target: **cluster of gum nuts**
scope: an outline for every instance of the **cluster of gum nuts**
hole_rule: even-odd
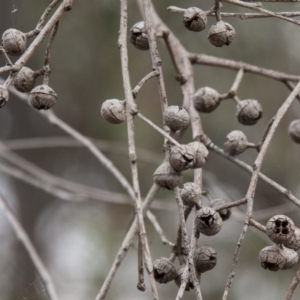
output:
[[[235,30],[232,25],[226,22],[219,20],[212,25],[208,33],[207,37],[211,44],[217,47],[227,46],[231,44],[236,34]],[[191,7],[184,10],[183,15],[183,23],[185,27],[189,30],[194,32],[198,32],[202,31],[206,28],[207,20],[207,16],[209,12],[206,12],[196,7]],[[137,48],[141,50],[148,50],[149,46],[148,39],[145,27],[144,21],[140,21],[133,26],[130,31],[130,42]]]
[[[15,74],[13,74],[14,78],[14,86],[19,92],[26,93],[30,93],[29,98],[29,102],[34,108],[39,110],[44,109],[46,110],[50,108],[56,103],[57,99],[57,95],[53,89],[46,84],[39,85],[35,87],[37,77],[44,73],[41,71],[34,71],[29,68],[24,66]],[[6,53],[11,56],[20,56],[26,51],[27,45],[27,38],[26,34],[16,29],[9,29],[4,32],[2,36],[1,45]],[[9,98],[9,94],[8,90],[5,86],[1,85],[0,88],[0,107],[2,107],[7,103]]]
[[[296,251],[300,249],[300,229],[296,227],[293,221],[288,217],[284,215],[276,215],[269,220],[266,225],[266,232],[268,236],[274,243],[274,245],[265,247],[260,251],[259,255],[259,259],[263,268],[273,271],[284,270],[289,269],[296,265],[298,261],[298,255]]]

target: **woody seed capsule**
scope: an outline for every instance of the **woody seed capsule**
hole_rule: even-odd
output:
[[[194,262],[195,268],[198,273],[203,273],[212,269],[216,266],[217,260],[217,254],[215,250],[210,246],[201,246],[195,250],[194,257]]]
[[[180,130],[185,128],[189,125],[190,121],[190,116],[188,112],[183,108],[178,106],[170,106],[165,109],[165,110],[163,114],[166,125],[170,128],[170,130],[176,132],[174,131]]]
[[[243,132],[238,130],[233,130],[235,131],[230,132],[226,137],[227,140],[224,145],[225,149],[226,152],[233,156],[238,155],[242,153],[246,150],[248,145],[248,141],[246,136]]]
[[[217,208],[222,206],[228,204],[228,201],[224,199],[215,199],[211,201],[210,207],[214,209],[218,209]],[[229,209],[224,209],[220,211],[218,211],[223,221],[228,220],[230,218],[231,214],[231,210]]]
[[[298,260],[298,256],[296,252],[294,250],[288,249],[283,246],[281,248],[277,245],[276,244],[272,246],[268,246],[262,249],[259,254],[259,259],[262,267],[271,271],[275,271],[288,269],[293,267],[297,262]]]
[[[174,146],[171,151],[169,161],[171,166],[177,171],[181,171],[186,170],[193,167],[193,166],[195,162],[195,152],[193,148],[189,147],[186,145],[182,145],[180,146]]]
[[[184,25],[187,29],[191,31],[198,32],[204,30],[207,22],[207,17],[206,13],[202,10],[196,7],[191,7],[187,9],[186,9],[183,15],[183,21]]]
[[[154,173],[153,178],[155,183],[161,187],[166,189],[171,190],[180,185],[182,181],[182,177],[181,173],[176,171],[170,166],[169,162],[163,162],[156,170]]]
[[[270,218],[266,225],[266,232],[269,238],[275,243],[279,244],[283,244],[289,242],[292,238],[295,232],[295,226],[293,221],[288,217],[284,215],[277,215],[271,218]]]
[[[17,74],[14,79],[14,87],[19,91],[25,93],[29,92],[34,88],[36,81],[36,76],[34,71],[27,67],[22,67],[20,71]]]
[[[300,143],[300,119],[298,119],[291,122],[288,129],[288,133],[295,143]]]
[[[8,101],[9,97],[9,94],[7,88],[1,85],[0,88],[0,108],[4,106]]]
[[[29,101],[32,106],[36,109],[39,110],[43,110],[41,109],[47,110],[49,109],[56,103],[57,99],[57,95],[53,89],[47,85],[43,84],[43,85],[36,86],[30,93],[29,97]]]
[[[220,103],[219,93],[215,90],[209,87],[204,87],[197,90],[194,96],[194,106],[198,112],[209,113],[216,109]]]
[[[262,108],[260,104],[257,100],[249,99],[248,100],[244,100],[239,102],[236,107],[236,115],[238,119],[239,122],[244,125],[252,125],[256,124],[258,120],[262,117]]]
[[[204,207],[198,211],[196,217],[195,221],[196,231],[197,231],[205,235],[210,236],[217,234],[221,229],[222,227],[222,219],[219,214],[219,213],[214,210],[213,208],[208,207]]]
[[[288,248],[292,249],[296,251],[300,249],[300,230],[297,226],[295,229],[294,235],[291,238],[291,239],[284,242],[283,245]]]
[[[227,46],[231,44],[236,34],[235,30],[232,25],[226,22],[220,21],[218,21],[212,25],[208,33],[208,38],[211,44],[217,47],[221,47],[225,45],[227,45]]]
[[[27,43],[27,39],[26,35],[22,32],[16,29],[8,29],[3,33],[2,38],[2,45],[6,52],[8,54],[12,56],[18,56],[24,53],[26,49]]]
[[[190,207],[198,203],[199,200],[201,196],[201,189],[199,185],[193,182],[188,182],[183,185],[182,189],[180,189],[180,194],[184,205]]]
[[[133,26],[130,30],[130,34],[129,37],[130,41],[137,49],[142,50],[148,50],[149,48],[149,43],[148,38],[145,27],[144,21],[140,21],[134,25]]]
[[[157,282],[162,283],[167,283],[173,280],[179,275],[177,272],[175,267],[169,259],[163,257],[156,259],[153,263],[153,267],[154,277]]]
[[[126,118],[125,101],[121,101],[117,99],[108,99],[102,103],[101,110],[101,114],[104,119],[108,122],[112,124],[119,124],[125,121]]]
[[[202,168],[206,162],[207,161],[207,157],[209,153],[208,150],[204,144],[198,141],[195,141],[188,144],[187,145],[194,153],[194,162],[192,166],[193,169],[200,168]]]

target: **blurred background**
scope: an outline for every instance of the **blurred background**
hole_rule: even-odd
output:
[[[11,94],[9,103],[0,111],[0,140],[14,152],[0,151],[0,189],[34,243],[53,278],[61,300],[83,300],[94,299],[108,272],[132,219],[133,209],[123,189],[87,149],[81,147],[27,104]],[[100,108],[103,101],[111,98],[124,99],[119,53],[117,45],[119,25],[119,1],[75,0],[73,10],[63,17],[52,51],[50,86],[58,93],[58,101],[53,110],[58,116],[81,133],[94,139],[131,183],[127,151],[127,132],[126,123],[116,126],[108,124],[101,118]],[[206,38],[209,27],[215,20],[211,16],[206,30],[200,33],[187,32],[182,23],[181,15],[168,13],[166,9],[169,5],[197,6],[206,11],[213,5],[213,1],[190,0],[183,2],[179,0],[152,0],[159,14],[188,50],[246,62],[292,74],[299,74],[300,31],[296,25],[272,18],[243,20],[225,19],[235,27],[237,34],[232,46],[220,48],[213,47]],[[282,83],[258,75],[246,74],[238,92],[240,99],[256,99],[264,106],[263,118],[254,126],[245,127],[236,121],[234,101],[223,101],[218,109],[210,114],[201,115],[205,131],[214,143],[222,147],[227,134],[234,129],[243,130],[251,143],[259,141],[269,121],[290,92]],[[272,299],[283,299],[296,270],[270,272],[261,268],[258,259],[259,250],[272,243],[251,227],[243,246],[234,283],[229,298],[233,300]],[[18,240],[5,215],[0,211],[0,300],[38,300],[47,299],[44,286],[24,248]],[[264,173],[300,197],[299,181],[300,177],[300,148],[286,135],[289,122],[300,117],[299,102],[295,101],[282,121],[273,139],[262,168]],[[218,254],[218,263],[215,269],[202,275],[201,284],[204,299],[221,299],[231,266],[234,250],[243,225],[246,207],[234,208],[232,218],[224,224],[222,231],[214,237],[201,237],[200,244],[213,246]],[[247,191],[250,175],[212,152],[204,169],[204,187],[216,198],[241,199]],[[145,196],[152,183],[152,174],[163,158],[162,137],[141,121],[136,119],[136,138],[139,159],[138,163],[142,195]],[[1,0],[0,33],[11,27],[27,32],[33,29],[50,1],[42,0]],[[63,183],[74,183],[74,194],[88,199],[82,202],[64,201],[47,192],[16,178],[20,165],[19,156],[41,168]],[[107,296],[107,300],[152,299],[149,286],[144,294],[137,290],[137,251],[136,240],[119,270]],[[255,218],[263,224],[276,213],[287,214],[300,227],[299,210],[266,184],[259,182],[255,198]],[[194,66],[196,88],[209,86],[223,93],[228,91],[236,75],[234,71],[208,66]],[[162,209],[152,209],[169,239],[175,241],[178,222],[176,203],[172,192],[160,191],[156,200],[163,202]],[[137,100],[140,111],[158,125],[162,124],[159,99],[155,80],[151,80],[142,89]],[[163,44],[159,41],[159,50],[161,54],[169,104],[181,105],[182,96],[170,58]],[[150,52],[137,50],[129,44],[129,61],[132,87],[151,70]],[[145,220],[153,259],[170,254],[170,247],[162,244],[152,226]],[[44,42],[26,65],[35,70],[42,67],[46,42]],[[177,289],[174,283],[158,286],[161,299],[168,300],[175,299]],[[270,3],[263,6],[276,11],[300,11],[300,4],[285,3],[279,4]],[[142,18],[134,1],[129,1],[129,28]],[[252,165],[257,153],[250,148],[240,159]],[[247,11],[225,3],[223,11],[242,12]],[[187,292],[183,299],[195,299],[194,292]],[[191,141],[191,133],[188,129],[184,139],[185,143]],[[184,181],[192,180],[192,173],[186,172]],[[112,203],[114,199],[125,201],[130,205]],[[300,298],[300,288],[294,295],[295,300]],[[0,57],[1,66],[5,64],[4,58]],[[0,74],[3,79],[9,74]],[[108,194],[104,191],[111,191],[116,194]],[[279,204],[281,209],[273,211]],[[11,157],[7,153],[19,155]]]

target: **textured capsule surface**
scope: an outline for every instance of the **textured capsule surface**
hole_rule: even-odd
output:
[[[214,210],[213,208],[208,207],[204,207],[198,211],[196,216],[195,221],[196,230],[205,235],[210,236],[217,234],[221,229],[222,227],[222,219],[219,213]]]
[[[216,266],[217,260],[217,254],[215,250],[210,246],[201,246],[195,250],[194,257],[194,262],[195,268],[198,273],[203,273],[212,269]]]
[[[216,90],[209,87],[202,87],[197,90],[194,96],[194,106],[198,112],[209,113],[216,109],[220,103],[220,99],[219,94]]]
[[[27,67],[22,67],[20,71],[17,74],[14,79],[14,87],[19,91],[25,93],[29,92],[34,88],[36,81],[36,76],[34,71]]]
[[[43,110],[41,109],[47,110],[51,108],[56,103],[57,99],[57,95],[53,89],[47,85],[41,85],[37,86],[30,92],[29,99],[30,104],[36,109],[39,110]]]
[[[104,119],[108,122],[112,124],[119,124],[125,121],[126,118],[125,101],[121,101],[117,99],[108,99],[102,103],[101,110],[101,114]]]
[[[174,189],[176,187],[182,183],[182,177],[181,173],[176,171],[172,168],[168,162],[164,162],[158,167],[154,173],[153,178],[155,183],[161,187],[170,190]]]
[[[298,260],[298,256],[296,252],[292,249],[288,249],[283,246],[281,248],[277,245],[276,244],[272,246],[268,246],[262,249],[259,254],[259,259],[262,267],[271,271],[285,270],[291,268],[296,264]]]
[[[177,171],[181,171],[186,170],[193,167],[193,166],[195,162],[195,152],[193,148],[189,147],[186,145],[182,145],[180,146],[174,146],[171,151],[169,161],[171,166]]]
[[[252,125],[256,124],[258,120],[262,117],[263,110],[260,104],[257,100],[252,99],[248,99],[239,102],[236,107],[236,115],[238,119],[239,122],[244,125]]]
[[[282,244],[286,243],[291,240],[295,232],[295,225],[293,221],[288,217],[284,215],[277,215],[271,218],[270,218],[266,225],[266,232],[268,236],[273,242],[278,244]]]
[[[242,153],[246,150],[248,145],[248,141],[246,136],[243,132],[238,130],[235,130],[231,132],[226,136],[227,141],[224,143],[225,151],[229,154],[234,156],[238,155]]]
[[[169,259],[163,257],[156,259],[153,263],[153,271],[155,280],[160,283],[167,283],[173,280],[179,275],[176,270],[175,266],[173,264]]]
[[[199,32],[205,29],[207,21],[207,16],[205,12],[199,8],[195,7],[191,7],[187,9],[186,9],[183,15],[183,21],[184,25],[188,30],[196,32]]]
[[[144,21],[140,21],[134,25],[133,26],[130,30],[130,34],[129,37],[130,41],[137,49],[142,50],[148,50],[149,48],[149,43],[148,38],[145,27]]]
[[[171,129],[169,130],[175,131],[183,129],[187,127],[190,123],[190,116],[188,112],[183,108],[179,106],[171,105],[173,106],[170,106],[165,109],[163,114],[166,125]]]
[[[295,143],[300,143],[300,119],[298,119],[291,122],[288,129],[288,133]]]
[[[201,187],[196,183],[192,182],[188,182],[183,185],[182,189],[180,189],[180,194],[184,205],[190,207],[196,204],[197,204],[201,197]]]
[[[290,239],[283,242],[284,246],[288,248],[292,249],[296,251],[300,249],[300,230],[297,226],[293,235]]]
[[[0,108],[4,106],[8,101],[9,97],[9,93],[6,87],[5,87],[1,85],[0,88]]]
[[[208,33],[208,38],[211,44],[217,47],[221,47],[225,45],[230,45],[234,39],[236,34],[235,30],[231,24],[227,23],[228,22],[218,21],[212,25]]]
[[[228,201],[224,199],[213,199],[211,202],[210,207],[214,209],[216,209],[224,205],[228,204]],[[228,220],[230,218],[231,214],[231,210],[229,209],[223,209],[220,211],[218,211],[223,221]]]
[[[6,52],[8,54],[12,56],[18,56],[22,55],[25,51],[27,46],[27,40],[26,35],[22,32],[16,29],[8,29],[3,33],[2,38],[2,45]]]
[[[194,162],[192,166],[193,169],[200,168],[202,168],[205,164],[207,160],[208,154],[209,154],[208,150],[204,144],[198,141],[194,141],[194,142],[189,143],[188,142],[187,147],[192,150],[188,150],[191,151],[194,153]]]

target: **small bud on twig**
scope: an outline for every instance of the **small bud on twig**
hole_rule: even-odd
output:
[[[187,9],[186,9],[183,15],[183,22],[185,27],[191,31],[198,32],[204,30],[207,22],[207,16],[205,12],[199,8],[195,7],[191,7]]]
[[[198,112],[208,113],[211,112],[217,108],[220,103],[220,97],[219,93],[215,90],[209,87],[204,87],[197,90],[194,96],[194,106]]]
[[[169,259],[163,257],[156,259],[153,263],[153,267],[154,277],[157,282],[162,283],[167,283],[173,280],[179,275],[176,270],[175,266],[173,264]]]
[[[210,246],[201,246],[195,250],[194,257],[194,262],[195,268],[198,273],[203,273],[212,269],[216,266],[217,260],[217,254],[215,250]]]
[[[217,234],[221,229],[222,227],[222,219],[220,216],[220,214],[213,209],[209,207],[204,207],[198,211],[196,217],[195,222],[196,230],[205,235],[210,236]]]
[[[49,109],[56,103],[57,99],[57,95],[55,91],[50,87],[48,85],[42,84],[44,85],[39,85],[37,86],[30,92],[29,99],[31,105],[38,110],[43,110],[41,109],[47,110]]]
[[[148,50],[149,48],[149,43],[148,38],[145,27],[144,21],[141,21],[137,23],[130,29],[130,35],[129,37],[130,41],[137,49],[142,50]]]
[[[108,99],[102,103],[101,110],[101,114],[104,119],[108,122],[112,124],[119,124],[125,121],[126,117],[125,102],[117,99]]]
[[[226,22],[220,21],[218,21],[212,25],[208,33],[208,38],[211,44],[217,47],[221,47],[225,45],[227,45],[227,46],[231,44],[236,34],[235,30],[232,25]]]
[[[8,54],[12,56],[19,56],[25,52],[27,45],[27,41],[26,34],[16,29],[8,29],[3,33],[2,38],[2,45],[6,52]]]
[[[183,108],[178,106],[173,105],[166,108],[163,113],[166,125],[174,132],[186,128],[190,123],[190,116],[188,112]]]
[[[247,99],[239,102],[236,107],[236,115],[238,119],[239,122],[244,125],[252,125],[256,124],[258,120],[262,117],[262,108],[260,104],[257,100],[249,99]]]
[[[197,184],[193,182],[189,182],[185,183],[180,191],[180,194],[184,205],[190,207],[196,204],[197,206],[199,199],[200,201],[201,193],[201,187]]]
[[[30,92],[34,87],[36,82],[36,74],[34,71],[27,67],[22,67],[20,71],[17,74],[14,79],[14,86],[17,90],[21,92],[26,93]]]

